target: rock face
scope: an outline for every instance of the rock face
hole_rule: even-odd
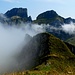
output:
[[[32,20],[31,16],[28,16],[27,9],[28,8],[14,8],[8,11],[4,14],[6,17],[10,19],[8,23],[13,22],[13,23],[17,24],[20,24],[22,22],[32,22]],[[12,24],[12,23],[11,23],[11,24]]]
[[[73,55],[69,49],[62,41],[50,34],[46,33],[43,33],[39,34],[33,37],[24,47],[19,55],[17,59],[19,63],[20,66],[18,66],[18,70],[19,68],[22,69],[31,69],[35,67],[43,62],[45,62],[48,58],[46,57],[50,56],[55,55],[53,56],[59,57],[63,57],[65,59],[72,57]]]
[[[28,18],[27,12],[27,8],[14,8],[10,10],[5,13],[5,17],[6,15],[9,19],[10,18],[14,16],[18,16],[22,18]]]
[[[26,69],[30,69],[34,67],[40,63],[41,63],[41,59],[40,61],[41,57],[42,57],[48,54],[49,53],[48,44],[49,39],[47,37],[50,35],[46,35],[42,34],[43,35],[39,34],[35,36],[25,45],[25,46],[20,54],[19,53],[18,61],[20,64],[22,69],[25,68]]]

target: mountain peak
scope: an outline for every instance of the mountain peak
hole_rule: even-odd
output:
[[[53,10],[48,11],[44,12],[39,15],[38,15],[37,19],[42,19],[43,18],[48,19],[58,16],[58,14]]]
[[[61,25],[62,23],[63,25],[64,19],[64,18],[60,16],[55,12],[57,11],[51,10],[44,12],[38,15],[35,21],[33,22],[40,24],[49,24],[54,26],[58,26],[57,27]]]
[[[11,18],[13,16],[19,16],[23,18],[27,18],[28,17],[27,12],[27,8],[14,8],[12,9],[7,11],[5,14],[6,17]]]

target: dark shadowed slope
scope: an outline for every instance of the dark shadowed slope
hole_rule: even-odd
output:
[[[43,71],[47,70],[50,71],[50,69],[55,68],[55,70],[59,70],[58,67],[59,69],[61,65],[61,69],[60,70],[64,69],[63,70],[65,69],[63,68],[70,66],[70,61],[71,63],[72,64],[73,64],[75,59],[74,57],[75,57],[71,52],[68,47],[64,44],[64,42],[50,34],[46,33],[41,33],[35,36],[29,41],[27,45],[26,44],[22,51],[19,55],[17,59],[19,63],[20,67],[18,67],[18,69],[23,70],[34,69],[32,68],[39,70],[45,70]],[[50,64],[49,63],[53,63],[55,64]],[[72,63],[71,61],[72,59],[73,61]],[[48,64],[50,65],[48,67]],[[53,67],[50,67],[51,66]]]
[[[67,46],[66,46],[64,42],[50,34],[46,33],[42,33],[38,34],[35,36],[26,44],[17,58],[17,60],[19,63],[19,64],[18,68],[19,72],[12,73],[16,75],[21,75],[19,74],[24,75],[25,73],[25,75],[29,74],[27,75],[37,75],[35,74],[39,75],[43,75],[47,73],[48,73],[47,75],[58,75],[60,74],[64,75],[64,74],[68,75],[68,73],[74,73],[73,75],[75,74],[75,58],[74,53],[73,55]],[[27,70],[32,70],[30,71],[26,71]],[[13,74],[8,74],[8,75],[12,75]],[[23,71],[24,69],[25,71]]]

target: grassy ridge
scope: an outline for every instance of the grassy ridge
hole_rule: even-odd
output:
[[[8,74],[4,74],[7,75],[75,75],[75,55],[73,54],[72,53],[69,49],[64,43],[64,42],[50,34],[46,33],[42,33],[35,36],[39,38],[40,36],[42,41],[43,39],[44,39],[43,36],[46,36],[44,37],[48,39],[48,42],[45,43],[48,43],[47,46],[48,44],[48,48],[46,50],[48,49],[49,51],[49,53],[47,55],[40,57],[40,60],[43,62],[39,63],[39,65],[35,67],[31,70],[28,71],[16,72]],[[42,42],[41,44],[44,43],[43,41]]]
[[[75,46],[75,37],[73,37],[67,40],[65,41]]]

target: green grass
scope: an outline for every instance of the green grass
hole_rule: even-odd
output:
[[[75,37],[73,37],[67,40],[65,41],[75,46]]]
[[[27,71],[18,72],[7,74],[5,75],[75,75],[75,56],[64,43],[64,42],[50,34],[46,33],[43,33],[39,35],[46,35],[46,38],[48,38],[48,42],[46,42],[48,46],[48,48],[47,48],[49,51],[50,52],[46,55],[41,57],[41,59],[40,59],[42,62],[31,70]]]

